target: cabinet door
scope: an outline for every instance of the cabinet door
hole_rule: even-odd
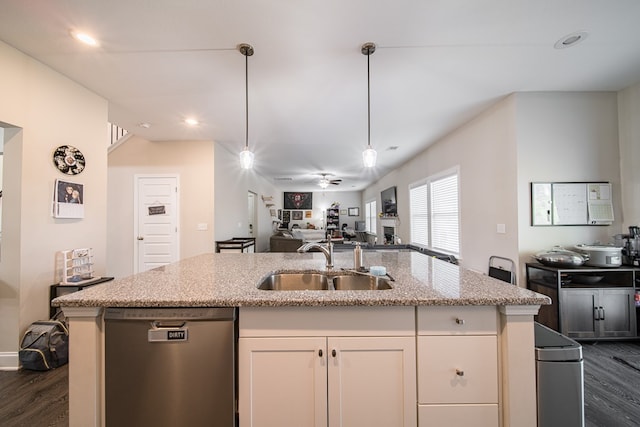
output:
[[[327,411],[326,338],[321,337],[297,338],[240,338],[239,343],[239,424],[246,427],[297,426],[327,427]]]
[[[415,337],[354,337],[344,338],[331,336],[328,340],[329,416],[329,427],[361,427],[416,426],[416,382]]]
[[[465,404],[463,405],[418,405],[418,411],[419,427],[440,427],[444,426],[449,427],[494,427],[499,426],[499,409],[497,404]]]
[[[596,320],[596,313],[598,305],[597,298],[598,290],[579,289],[561,290],[562,298],[562,320],[560,332],[570,337],[581,338],[596,338],[598,326]]]
[[[604,289],[600,291],[598,307],[602,307],[600,319],[600,335],[603,337],[623,337],[635,335],[634,291],[632,289],[628,290],[618,289]]]

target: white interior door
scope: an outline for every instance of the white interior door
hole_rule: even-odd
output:
[[[256,214],[257,198],[257,194],[250,191],[248,193],[248,224],[247,237],[257,237],[257,232],[255,224],[256,224]],[[243,235],[238,237],[244,237]]]
[[[134,252],[135,257],[134,272],[141,272],[174,262],[179,260],[178,199],[178,175],[136,175],[135,180],[135,217],[134,231],[135,235]]]

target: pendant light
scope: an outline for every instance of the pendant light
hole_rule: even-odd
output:
[[[254,55],[254,50],[251,45],[242,43],[238,47],[239,52],[245,56],[245,110],[246,114],[245,139],[245,147],[240,153],[240,164],[243,169],[250,169],[253,167],[254,157],[254,153],[249,150],[248,143],[249,116],[248,113],[248,57]]]
[[[373,42],[370,42],[363,44],[361,50],[362,54],[367,56],[367,100],[368,108],[367,112],[368,118],[368,131],[367,142],[368,140],[367,148],[362,152],[364,166],[369,168],[374,167],[376,163],[377,153],[371,146],[371,140],[370,136],[371,132],[370,95],[370,70],[369,63],[370,55],[375,52],[376,46]]]

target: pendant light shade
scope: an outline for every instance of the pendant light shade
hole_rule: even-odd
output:
[[[249,150],[248,141],[249,120],[248,105],[248,57],[254,55],[254,50],[252,46],[248,44],[241,44],[237,47],[241,54],[245,56],[245,119],[246,117],[245,126],[245,146],[242,152],[240,152],[240,164],[243,169],[250,169],[253,167],[254,159],[254,153]]]
[[[368,148],[364,150],[362,154],[363,158],[363,162],[364,166],[370,168],[375,166],[376,164],[377,157],[377,153],[374,149],[369,146],[368,147]]]
[[[246,146],[244,150],[240,152],[240,163],[242,168],[245,169],[252,169],[254,160],[254,153],[249,150]]]
[[[367,56],[367,111],[368,123],[367,130],[368,134],[367,139],[368,142],[367,147],[363,152],[363,163],[365,167],[370,168],[375,166],[377,158],[377,152],[372,148],[370,134],[371,136],[371,125],[370,102],[370,68],[369,63],[370,55],[375,52],[376,46],[373,42],[370,42],[363,44],[361,50],[362,54]]]

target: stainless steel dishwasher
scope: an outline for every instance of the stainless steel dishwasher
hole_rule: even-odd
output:
[[[106,425],[111,427],[136,426],[193,426],[227,427],[236,425],[235,360],[236,331],[235,326],[236,308],[108,308],[105,312],[105,397]]]

